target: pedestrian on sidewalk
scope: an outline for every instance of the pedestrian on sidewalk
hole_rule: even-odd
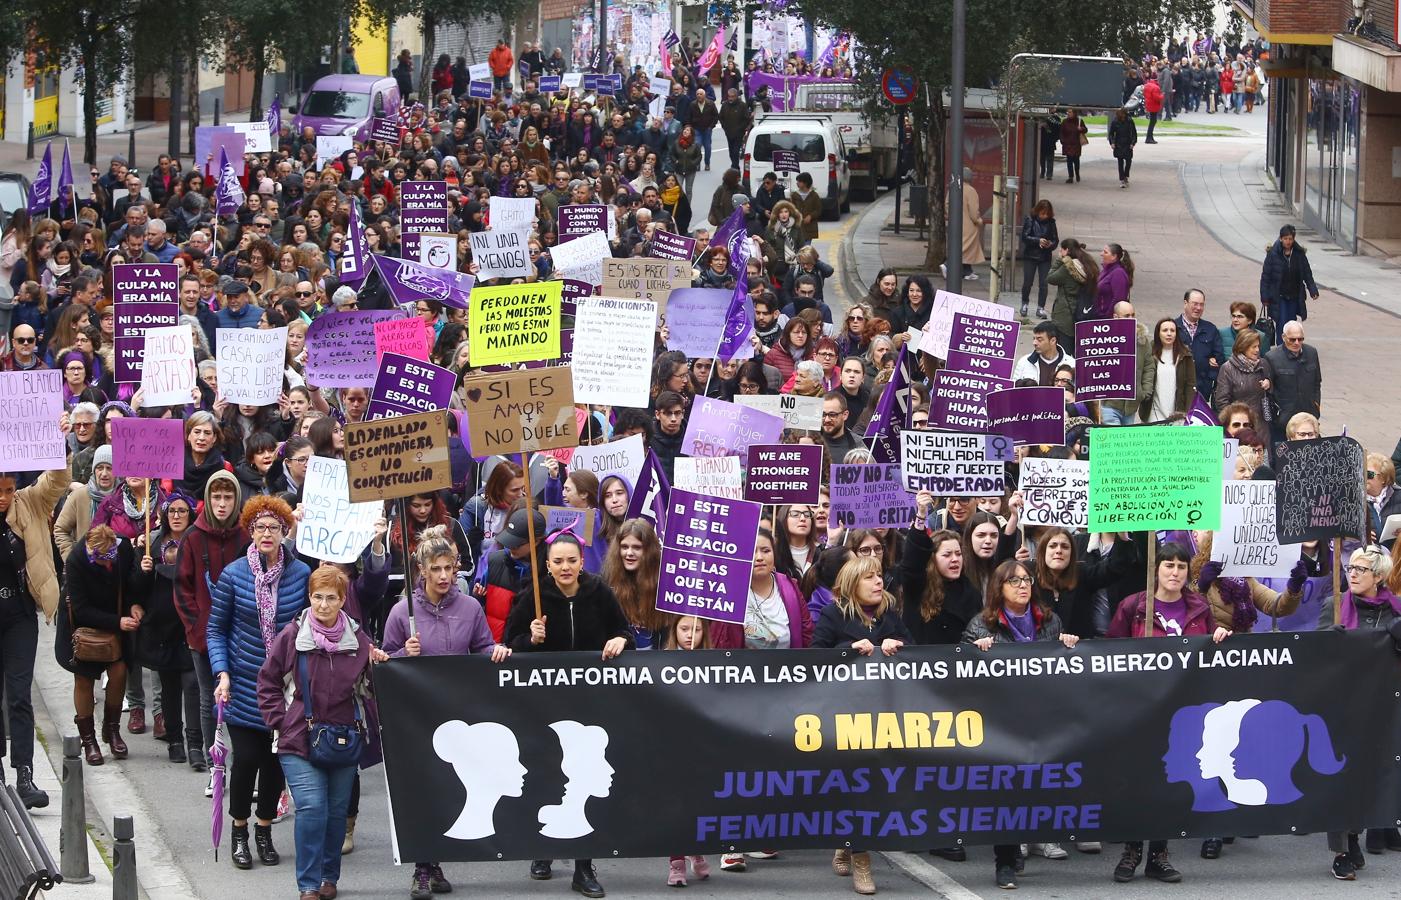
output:
[[[1030,215],[1026,216],[1022,225],[1021,234],[1023,262],[1023,281],[1020,313],[1025,317],[1028,313],[1030,291],[1034,277],[1039,282],[1037,316],[1044,320],[1047,316],[1045,307],[1048,291],[1048,277],[1053,253],[1059,241],[1053,208],[1049,200],[1043,199],[1036,203]]]
[[[1164,101],[1164,96],[1158,82],[1150,81],[1145,84],[1144,97],[1144,106],[1148,116],[1149,123],[1145,143],[1150,144],[1156,144],[1154,132],[1156,125],[1163,113]]]
[[[1074,108],[1070,108],[1060,126],[1060,137],[1063,153],[1066,159],[1068,176],[1066,183],[1080,182],[1080,165],[1083,146],[1088,142],[1087,127]]]
[[[1316,417],[1321,416],[1321,367],[1317,349],[1305,344],[1304,326],[1295,320],[1284,326],[1282,333],[1283,343],[1271,349],[1265,356],[1265,373],[1271,384],[1270,394],[1279,411],[1271,423],[1272,439],[1275,443],[1285,439],[1285,428],[1292,418],[1299,413],[1306,413]]]
[[[1116,111],[1114,121],[1109,125],[1108,138],[1118,165],[1118,172],[1121,188],[1128,188],[1129,178],[1133,157],[1134,147],[1138,141],[1136,125],[1123,108]]]
[[[1099,268],[1080,243],[1071,237],[1061,241],[1047,279],[1049,284],[1057,286],[1057,293],[1052,305],[1051,319],[1055,325],[1059,344],[1075,356],[1074,323],[1093,317]],[[1082,309],[1090,314],[1081,316]]]
[[[1046,119],[1042,121],[1039,130],[1039,175],[1046,180],[1050,180],[1054,174],[1054,160],[1056,144],[1060,136],[1060,128],[1063,121],[1057,110],[1053,110],[1051,114]]]
[[[964,188],[962,193],[963,207],[962,254],[963,278],[967,280],[977,280],[978,276],[972,271],[972,267],[987,262],[983,247],[983,230],[986,223],[982,216],[981,200],[977,188],[972,182],[973,174],[971,168],[963,167],[962,174]],[[1045,289],[1043,284],[1043,297]]]
[[[1279,231],[1279,237],[1267,253],[1262,266],[1260,285],[1260,297],[1267,315],[1281,328],[1290,321],[1307,319],[1307,307],[1303,292],[1306,288],[1308,298],[1317,301],[1319,294],[1304,247],[1297,243],[1295,226],[1286,223]]]
[[[1198,289],[1188,289],[1184,295],[1183,312],[1176,321],[1180,341],[1192,351],[1196,369],[1196,390],[1205,399],[1213,396],[1219,368],[1226,358],[1222,338],[1218,327],[1203,317],[1206,300],[1204,292]]]

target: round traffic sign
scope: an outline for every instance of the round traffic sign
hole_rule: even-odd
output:
[[[884,70],[881,80],[881,89],[884,95],[892,104],[901,105],[909,104],[915,99],[918,83],[916,78],[909,70],[898,67],[891,67]]]

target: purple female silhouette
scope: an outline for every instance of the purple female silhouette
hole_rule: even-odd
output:
[[[1303,796],[1292,781],[1292,771],[1307,747],[1308,762],[1313,771],[1325,775],[1336,774],[1346,764],[1346,757],[1335,754],[1327,726],[1321,717],[1301,713],[1286,701],[1263,701],[1247,712],[1241,720],[1238,746],[1233,754],[1238,778],[1257,780],[1267,786],[1267,805],[1289,804]]]
[[[1163,758],[1168,783],[1187,783],[1193,791],[1192,811],[1201,812],[1227,811],[1237,807],[1225,795],[1220,780],[1203,778],[1198,754],[1201,749],[1205,718],[1212,711],[1221,707],[1221,703],[1208,703],[1180,708],[1171,719],[1167,751]]]

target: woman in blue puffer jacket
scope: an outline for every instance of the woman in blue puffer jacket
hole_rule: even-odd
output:
[[[257,696],[258,676],[275,636],[307,606],[307,583],[311,571],[283,546],[293,524],[292,510],[283,500],[270,496],[256,496],[245,505],[239,524],[253,538],[246,555],[225,567],[211,593],[212,600],[207,632],[209,663],[217,681],[213,697],[226,705],[225,717],[233,753],[228,790],[229,813],[233,821],[231,857],[236,868],[249,869],[252,865],[247,828],[255,782],[259,791],[255,840],[260,863],[275,866],[280,858],[272,843],[271,826],[286,780],[272,744],[273,733],[260,712]]]

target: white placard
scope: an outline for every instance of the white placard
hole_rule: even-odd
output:
[[[579,297],[577,303],[573,337],[574,345],[571,367],[575,404],[604,404],[641,408],[647,408],[657,306],[656,301],[602,297]]]
[[[770,394],[768,395],[736,395],[733,399],[736,404],[763,411],[784,418],[786,428],[791,429],[814,431],[821,430],[822,397],[808,397],[789,394]]]
[[[556,272],[587,283],[596,287],[600,285],[602,280],[602,260],[611,255],[607,235],[599,230],[550,248],[551,258]]]
[[[954,315],[960,312],[975,316],[1005,321],[1013,321],[1014,313],[1011,307],[941,290],[937,290],[932,303],[930,318],[923,330],[917,349],[941,359],[947,359]]]
[[[709,496],[728,499],[743,500],[743,477],[738,456],[709,457],[698,458],[679,456],[675,458],[673,487]]]
[[[580,87],[583,73],[579,72],[567,72],[562,75],[561,82],[562,87],[571,89]]]
[[[220,396],[229,403],[262,406],[277,403],[282,391],[282,385],[286,363],[286,327],[272,329],[216,328],[217,348],[217,380]]]
[[[296,550],[306,556],[342,564],[356,562],[374,536],[376,523],[383,515],[383,503],[374,501],[355,503],[349,502],[347,464],[342,460],[312,455],[307,462],[302,503],[302,518],[296,529]]]
[[[271,152],[272,148],[270,131],[267,123],[262,121],[256,122],[234,122],[229,124],[244,137],[246,142],[245,147],[245,153],[260,153]]]
[[[490,63],[473,63],[468,67],[469,79],[473,81],[488,81],[492,79],[492,74],[490,68]]]
[[[489,225],[492,230],[506,230],[520,228],[530,228],[535,226],[537,201],[533,198],[498,197],[494,196],[489,199]]]
[[[1222,577],[1286,578],[1300,559],[1302,544],[1280,545],[1277,540],[1275,509],[1275,481],[1238,481],[1223,482],[1221,517],[1221,529],[1213,535],[1211,558],[1224,564]]]
[[[646,458],[646,448],[641,434],[628,437],[601,445],[581,446],[576,449],[569,463],[569,471],[588,470],[597,475],[600,481],[609,474],[618,474],[627,479],[630,489],[637,484]]]
[[[418,262],[427,267],[455,271],[458,264],[456,235],[444,233],[422,233],[418,236]]]
[[[478,268],[476,275],[479,281],[501,278],[527,278],[535,271],[528,254],[528,228],[521,228],[500,230],[494,227],[488,230],[470,234],[470,241],[473,260]]]
[[[1235,470],[1239,449],[1239,440],[1235,438],[1223,438],[1223,481],[1229,481],[1235,479]]]
[[[184,406],[192,401],[196,373],[192,332],[188,325],[148,327],[145,333],[141,387],[145,407],[170,406]]]
[[[985,435],[967,434],[906,429],[902,433],[903,443],[901,465],[902,483],[912,494],[926,489],[938,497],[963,496],[988,497],[1004,495],[1005,490],[1005,471],[1003,462],[987,462]]]
[[[354,137],[350,135],[321,135],[316,137],[316,152],[318,168],[323,168],[340,157],[345,152],[352,149]]]
[[[1069,529],[1086,528],[1088,524],[1088,505],[1089,461],[1026,457],[1021,464],[1019,485],[1024,501],[1021,519],[1026,525],[1055,526]]]
[[[60,430],[60,419],[64,412],[61,371],[57,369],[0,372],[0,471],[13,472],[63,469],[67,466],[65,436]]]

